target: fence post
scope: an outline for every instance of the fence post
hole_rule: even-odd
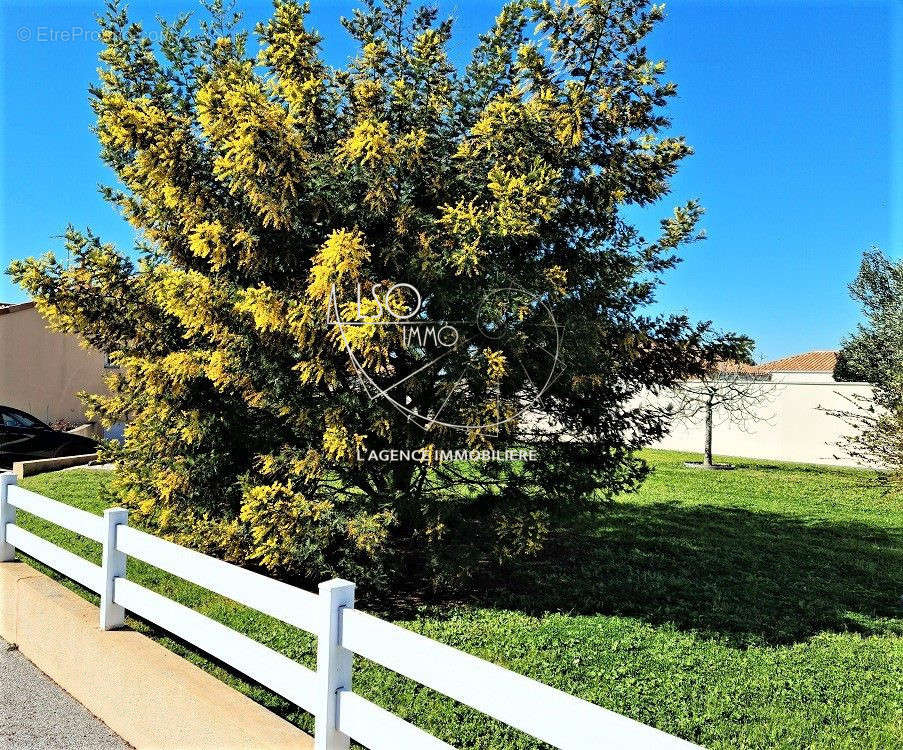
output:
[[[12,472],[3,472],[0,476],[0,562],[11,561],[15,559],[15,548],[6,541],[6,530],[7,524],[14,524],[16,519],[16,508],[8,503],[8,487],[17,484],[16,475]]]
[[[319,584],[319,607],[317,637],[317,702],[315,714],[314,750],[348,750],[350,743],[349,736],[337,730],[338,694],[341,689],[351,690],[352,652],[341,646],[341,617],[340,612],[342,608],[353,608],[355,584],[341,579],[335,579]]]
[[[115,577],[124,577],[126,573],[126,555],[117,549],[116,534],[117,526],[127,524],[127,510],[119,508],[111,508],[104,511],[105,530],[103,543],[102,562],[102,570],[104,581],[104,588],[101,594],[100,615],[100,626],[103,631],[123,627],[125,618],[125,609],[113,602],[114,584]]]

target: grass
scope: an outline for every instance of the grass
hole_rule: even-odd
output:
[[[395,618],[401,625],[710,748],[889,748],[903,745],[903,501],[866,485],[866,474],[852,470],[740,460],[738,470],[709,472],[684,468],[685,453],[648,452],[655,471],[638,495],[624,497],[601,512],[576,520],[574,530],[553,541],[546,556],[510,572],[503,584],[483,586],[466,604],[423,606]],[[354,690],[460,748],[533,748],[542,746],[524,735],[363,659],[356,659]],[[128,576],[312,667],[315,646],[310,636],[132,559]],[[99,514],[104,508],[99,494],[107,477],[100,472],[71,471],[26,479],[28,488]],[[310,728],[310,717],[259,686],[250,683],[141,622],[130,623],[303,728]],[[34,518],[25,518],[25,527],[97,562],[100,546]]]

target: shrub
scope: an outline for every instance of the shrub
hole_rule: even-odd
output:
[[[103,156],[123,184],[103,192],[143,234],[136,262],[89,232],[67,231],[68,268],[51,255],[12,264],[11,273],[35,298],[40,311],[60,330],[77,331],[120,365],[109,377],[111,395],[87,395],[92,412],[109,424],[128,415],[125,445],[107,450],[120,466],[111,489],[136,517],[177,541],[287,575],[314,578],[334,573],[373,581],[401,571],[451,578],[489,560],[534,553],[574,504],[635,488],[647,472],[634,450],[663,433],[662,416],[631,404],[638,393],[702,371],[706,357],[733,358],[746,343],[731,336],[706,345],[707,325],[643,312],[680,246],[696,238],[701,207],[692,201],[661,221],[661,235],[649,242],[625,219],[625,209],[658,201],[690,148],[682,137],[663,135],[669,124],[662,107],[677,90],[641,44],[664,11],[634,0],[587,0],[576,4],[518,0],[506,6],[461,72],[446,57],[452,24],[403,0],[371,2],[344,22],[360,53],[342,70],[320,59],[320,36],[305,27],[306,5],[277,0],[273,17],[255,28],[261,51],[253,58],[231,15],[216,1],[199,33],[190,33],[187,16],[163,27],[158,48],[115,1],[101,20],[103,70],[91,94]],[[409,339],[405,325],[377,325],[377,313],[417,314],[416,321],[472,321],[456,347]],[[512,447],[532,447],[537,461],[439,461],[444,450]],[[416,457],[388,463],[360,459],[385,449],[422,450]],[[360,311],[364,325],[342,328],[329,324]],[[378,300],[395,283],[417,285],[418,307],[409,287]]]

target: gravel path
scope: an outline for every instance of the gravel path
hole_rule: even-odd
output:
[[[17,649],[9,650],[8,644],[0,638],[0,750],[126,750],[130,747],[79,703],[31,663]]]

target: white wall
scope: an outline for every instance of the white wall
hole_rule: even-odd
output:
[[[849,402],[844,398],[853,395],[871,396],[871,387],[862,383],[818,382],[812,377],[808,382],[792,380],[770,384],[769,402],[759,407],[760,421],[746,423],[745,430],[731,424],[720,423],[717,411],[713,433],[713,451],[716,455],[844,465],[856,465],[836,444],[850,429],[844,421],[818,409],[850,409]],[[690,425],[675,421],[669,436],[650,447],[701,453],[704,445],[704,414]],[[664,403],[672,399],[663,394],[659,400]]]
[[[801,372],[785,371],[771,373],[771,382],[778,382],[815,383],[824,383],[835,384],[832,373],[828,372]]]

